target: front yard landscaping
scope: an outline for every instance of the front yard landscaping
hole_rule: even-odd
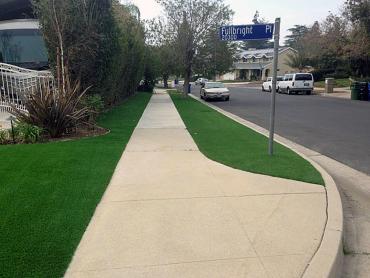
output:
[[[334,88],[345,88],[350,87],[351,83],[351,81],[347,78],[343,79],[335,79],[335,83]],[[325,88],[325,81],[317,81],[319,82],[315,82],[315,87],[321,88]]]
[[[103,136],[72,141],[27,145],[14,145],[0,146],[0,277],[62,277],[83,234],[109,182],[120,157],[151,96],[147,93],[141,93],[131,98],[123,104],[101,115],[98,122],[99,125],[110,130],[109,134]]]
[[[256,173],[295,180],[323,185],[325,184],[320,173],[307,161],[291,150],[279,144],[275,143],[275,155],[271,158],[267,153],[268,139],[264,136],[232,120],[218,112],[195,100],[189,97],[184,97],[177,92],[171,91],[170,95],[186,126],[200,150],[204,154],[211,159],[234,168]]]

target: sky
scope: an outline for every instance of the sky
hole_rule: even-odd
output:
[[[314,23],[314,21],[323,21],[329,12],[338,13],[345,0],[225,0],[225,3],[229,5],[235,12],[233,24],[250,24],[256,11],[258,10],[262,18],[264,18],[273,24],[275,17],[281,17],[281,29],[282,37],[284,37],[290,33],[286,30],[296,25],[310,25]],[[139,7],[143,19],[149,19],[162,14],[162,7],[153,0],[129,0]],[[128,0],[122,0],[123,2]]]

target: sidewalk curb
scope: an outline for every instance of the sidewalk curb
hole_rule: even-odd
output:
[[[327,171],[323,169],[320,165],[311,159],[310,156],[320,156],[321,154],[297,144],[283,137],[276,135],[275,137],[277,142],[292,150],[312,164],[321,174],[325,182],[325,187],[327,199],[327,220],[320,244],[316,252],[311,259],[302,275],[303,278],[311,278],[326,277],[331,278],[340,277],[342,268],[343,256],[343,228],[344,224],[343,213],[343,208],[341,198],[336,184],[334,180]],[[255,124],[243,119],[216,106],[204,101],[189,93],[189,96],[196,100],[221,113],[227,117],[263,135],[268,137],[269,131]]]

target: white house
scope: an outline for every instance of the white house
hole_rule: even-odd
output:
[[[244,51],[240,52],[240,59],[234,63],[233,68],[230,72],[218,77],[221,80],[264,80],[272,75],[273,61],[273,55],[274,49],[270,48],[268,49],[251,49]],[[282,75],[295,72],[297,70],[287,65],[290,57],[288,56],[293,55],[298,52],[292,48],[288,47],[279,48],[278,75]]]

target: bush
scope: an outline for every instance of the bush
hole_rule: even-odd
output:
[[[39,141],[41,133],[42,133],[43,129],[38,127],[34,125],[23,122],[18,122],[15,127],[14,131],[18,140],[25,143],[35,143]]]
[[[357,77],[359,78],[354,78],[353,82],[354,81],[361,82],[366,82],[370,83],[370,77],[361,77],[363,78]]]
[[[335,70],[333,69],[318,69],[320,70],[315,70],[311,72],[313,76],[315,81],[321,81],[325,80],[325,77],[330,74],[334,74],[335,72]]]
[[[137,90],[140,92],[148,92],[152,93],[154,89],[154,85],[153,82],[151,82],[146,80],[140,84]]]
[[[142,79],[145,61],[145,37],[144,26],[130,4],[122,4],[117,0],[59,0],[55,1],[47,0],[27,1],[32,2],[39,21],[49,55],[50,65],[53,72],[57,72],[57,65],[61,64],[57,54],[61,52],[60,38],[62,39],[64,51],[64,60],[67,62],[72,80],[80,80],[82,89],[93,85],[94,93],[101,94],[108,105],[118,103],[123,99],[135,93],[138,82]]]
[[[82,106],[87,108],[88,110],[88,114],[89,122],[95,122],[98,115],[103,111],[104,107],[104,102],[101,96],[97,94],[93,94],[95,95],[89,95],[83,98],[81,101]]]
[[[97,94],[93,94],[95,95],[90,95],[86,97],[81,101],[82,105],[86,106],[88,109],[93,111],[99,113],[104,109],[104,102],[101,96]]]
[[[43,129],[38,127],[34,125],[23,122],[16,122],[15,127],[14,125],[13,130],[0,130],[0,144],[6,144],[10,143],[14,135],[15,142],[24,143],[35,143],[39,141],[42,133]]]
[[[0,129],[0,144],[6,144],[8,142],[9,138],[9,131],[7,130]]]
[[[339,73],[328,74],[324,77],[327,78],[342,79],[350,78],[349,77],[349,75],[345,73],[341,73],[337,72]]]

